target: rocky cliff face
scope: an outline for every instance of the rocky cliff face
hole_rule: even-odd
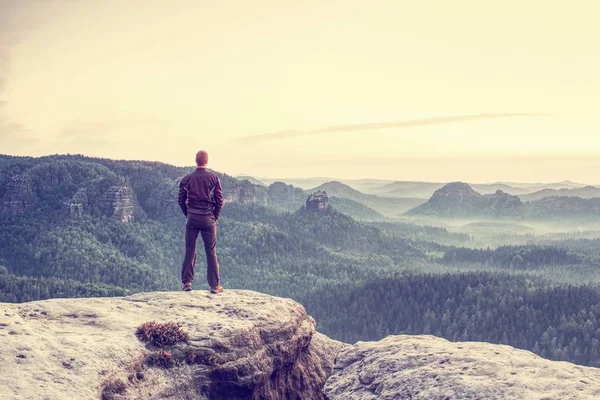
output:
[[[321,211],[326,210],[329,204],[329,200],[326,192],[322,191],[318,191],[313,193],[307,198],[306,203],[306,207],[308,210]]]
[[[32,160],[27,168],[15,161],[15,168],[4,167],[0,182],[0,213],[6,215],[24,215],[29,210],[43,209],[49,214],[58,214],[75,218],[85,215],[104,215],[126,222],[141,218],[162,218],[182,215],[177,202],[178,186],[181,179],[189,169],[172,167],[157,163],[145,163],[122,161],[117,162],[101,159],[92,159],[76,156],[51,156]],[[226,203],[267,206],[267,188],[250,182],[246,180],[240,181],[220,173]]]
[[[525,399],[600,399],[600,369],[578,366],[565,362],[555,362],[543,359],[532,353],[507,346],[473,342],[467,343],[453,343],[431,336],[391,336],[378,342],[360,342],[341,351],[337,358],[334,373],[326,383],[325,394],[331,400],[343,400],[356,399],[365,400],[420,399],[424,400],[469,399],[503,400],[508,399],[520,400]]]
[[[315,332],[315,321],[309,317],[302,306],[292,301],[251,292],[229,290],[218,296],[199,291],[188,293],[147,293],[124,298],[52,300],[20,304],[0,304],[0,384],[3,399],[99,399],[104,388],[119,382],[120,394],[105,398],[131,399],[324,399],[322,388],[332,369],[335,356],[344,345]],[[188,341],[160,350],[139,341],[135,335],[136,327],[151,320],[179,322],[188,334]],[[167,369],[147,365],[144,359],[157,352],[167,351],[173,366]]]
[[[131,222],[135,219],[136,211],[136,204],[134,192],[130,185],[126,181],[122,181],[114,185],[111,185],[102,192],[98,192],[98,188],[79,188],[73,196],[69,200],[65,202],[63,207],[67,215],[72,218],[77,218],[90,213],[92,208],[96,207],[103,215],[125,222]]]
[[[428,400],[499,399],[600,399],[600,369],[546,360],[529,352],[502,345],[482,343],[453,343],[431,336],[390,336],[378,342],[361,342],[351,346],[330,339],[315,332],[315,323],[302,306],[292,301],[252,292],[230,290],[215,296],[203,291],[171,293],[147,293],[121,298],[60,299],[18,304],[0,303],[0,391],[2,399],[229,399],[375,400],[418,399]],[[137,326],[149,321],[176,321],[188,335],[187,340],[161,349],[142,342],[135,335]]]
[[[88,196],[87,189],[83,188],[79,188],[75,194],[69,201],[65,202],[64,207],[67,214],[71,217],[80,217],[89,211],[89,201]]]
[[[109,187],[102,195],[98,205],[104,214],[124,222],[131,222],[134,218],[134,207],[135,203],[133,190],[127,182],[123,181],[118,184]]]
[[[1,202],[2,211],[10,215],[22,215],[35,203],[35,195],[33,189],[33,184],[31,178],[28,174],[21,174],[13,177],[8,184]]]

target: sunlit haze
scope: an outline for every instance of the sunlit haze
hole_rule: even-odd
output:
[[[348,179],[371,178],[444,181],[557,181],[566,179],[600,185],[597,172],[600,167],[600,52],[598,48],[600,3],[592,0],[567,2],[523,1],[486,2],[476,1],[308,1],[88,0],[0,0],[0,153],[35,156],[58,153],[79,153],[110,158],[156,160],[178,165],[193,165],[195,151],[204,147],[211,154],[210,167],[228,173],[275,177],[329,176]]]

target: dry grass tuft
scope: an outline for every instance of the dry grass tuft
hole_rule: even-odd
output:
[[[153,345],[160,348],[173,345],[179,342],[186,342],[188,338],[188,334],[182,328],[180,324],[172,321],[164,323],[155,322],[154,320],[143,324],[138,327],[136,333],[137,338],[144,342],[148,342]]]
[[[108,379],[103,383],[101,397],[102,400],[113,400],[116,396],[123,395],[127,390],[127,384],[120,379],[116,378],[112,378]]]

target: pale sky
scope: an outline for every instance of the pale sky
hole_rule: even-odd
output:
[[[600,47],[599,0],[548,1],[526,0],[489,1],[471,0],[406,1],[400,0],[289,1],[283,0],[0,0],[0,153],[33,156],[58,153],[76,153],[113,158],[156,160],[178,165],[192,165],[196,149],[209,150],[212,168],[231,174],[244,173],[258,176],[293,177],[319,176],[444,181],[557,181],[567,179],[600,185]]]

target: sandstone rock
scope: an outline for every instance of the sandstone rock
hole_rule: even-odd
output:
[[[111,186],[104,192],[100,200],[99,205],[100,209],[107,215],[122,221],[123,222],[131,222],[134,218],[134,207],[135,203],[133,190],[130,185],[125,182]]]
[[[327,209],[329,202],[328,197],[326,192],[322,191],[318,191],[311,194],[306,201],[306,209],[311,210],[321,211]]]
[[[449,399],[548,399],[600,399],[600,369],[578,366],[570,363],[550,361],[523,350],[518,350],[508,346],[474,342],[462,343],[453,343],[431,336],[390,336],[378,342],[360,342],[343,350],[338,354],[334,373],[326,383],[325,393],[330,400],[413,399],[442,400]]]
[[[83,188],[79,188],[75,194],[69,201],[65,202],[65,209],[67,213],[70,217],[81,217],[87,212],[89,207],[89,203],[87,189]]]
[[[13,177],[11,179],[7,185],[2,201],[2,211],[11,215],[22,215],[34,204],[35,196],[33,189],[33,184],[31,178],[28,174],[21,174]]]
[[[315,323],[302,306],[290,300],[246,291],[228,290],[219,295],[211,295],[204,291],[172,293],[149,293],[120,298],[59,299],[19,304],[0,303],[0,386],[2,399],[100,399],[103,384],[110,380],[119,379],[125,383],[126,391],[116,399],[324,399],[322,388],[332,369],[335,356],[344,345],[315,332]],[[189,335],[188,342],[178,344],[168,349],[173,360],[181,365],[166,370],[157,367],[141,366],[146,354],[155,350],[135,337],[136,326],[151,320],[180,322]]]

